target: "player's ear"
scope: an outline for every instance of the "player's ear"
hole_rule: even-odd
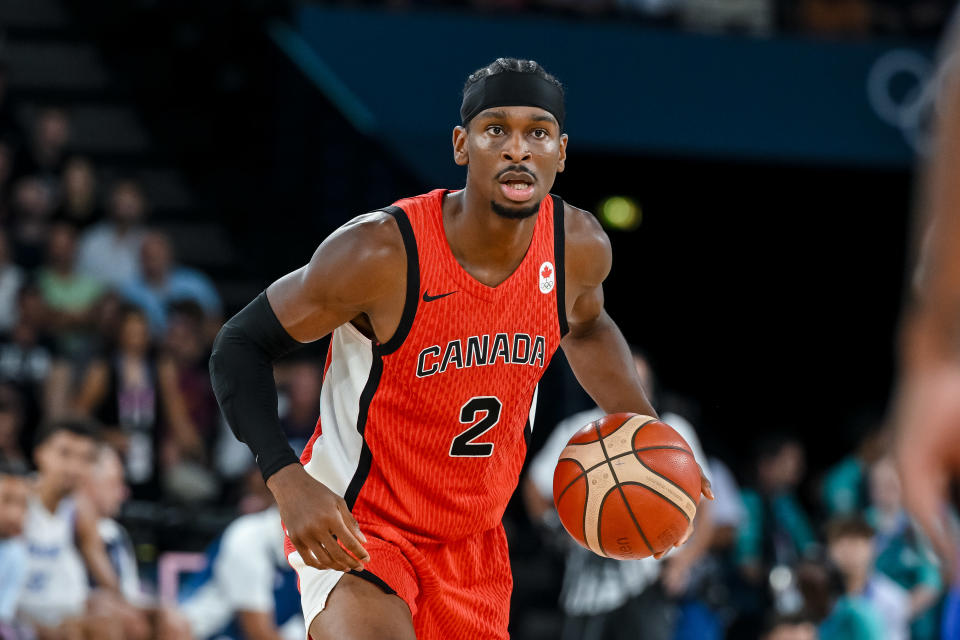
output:
[[[457,125],[453,130],[453,144],[454,160],[457,165],[462,166],[466,166],[469,160],[465,145],[466,145],[467,131],[465,127]]]
[[[560,149],[558,166],[557,171],[559,173],[563,173],[565,166],[566,152],[566,148],[568,140],[568,135],[564,133],[560,138]]]

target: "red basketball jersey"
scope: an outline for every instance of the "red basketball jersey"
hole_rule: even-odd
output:
[[[534,418],[538,383],[567,328],[564,310],[563,203],[557,196],[545,197],[540,206],[531,243],[519,267],[501,284],[492,288],[473,279],[455,259],[444,234],[441,204],[447,190],[438,190],[399,201],[384,210],[395,218],[402,235],[408,259],[405,309],[395,335],[383,345],[367,339],[349,322],[332,333],[321,393],[321,416],[301,460],[308,472],[344,498],[359,522],[394,526],[413,542],[446,542],[469,536],[498,525],[518,480]]]

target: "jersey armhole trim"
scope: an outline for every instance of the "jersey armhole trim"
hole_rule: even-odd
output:
[[[419,263],[416,239],[411,224],[405,211],[399,207],[392,205],[382,210],[395,219],[402,237],[406,255],[407,264],[405,301],[402,316],[395,332],[387,342],[377,346],[377,352],[382,355],[393,353],[401,347],[411,328],[416,314],[420,293],[420,276]]]
[[[564,217],[565,210],[563,201],[559,196],[551,194],[553,201],[553,218],[554,254],[556,281],[557,314],[561,340],[569,331],[565,302],[565,263],[564,256],[565,250]]]

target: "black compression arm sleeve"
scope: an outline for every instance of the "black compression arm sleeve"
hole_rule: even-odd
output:
[[[229,320],[219,332],[214,343],[209,365],[213,389],[223,414],[235,436],[252,450],[264,480],[283,467],[298,461],[280,426],[277,410],[278,401],[272,363],[278,358],[303,345],[287,333],[271,309],[265,291]]]

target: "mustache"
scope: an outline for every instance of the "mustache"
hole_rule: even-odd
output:
[[[509,165],[496,174],[495,178],[498,180],[505,174],[509,172],[519,172],[529,174],[535,181],[537,178],[536,174],[531,170],[523,166],[519,165]]]

